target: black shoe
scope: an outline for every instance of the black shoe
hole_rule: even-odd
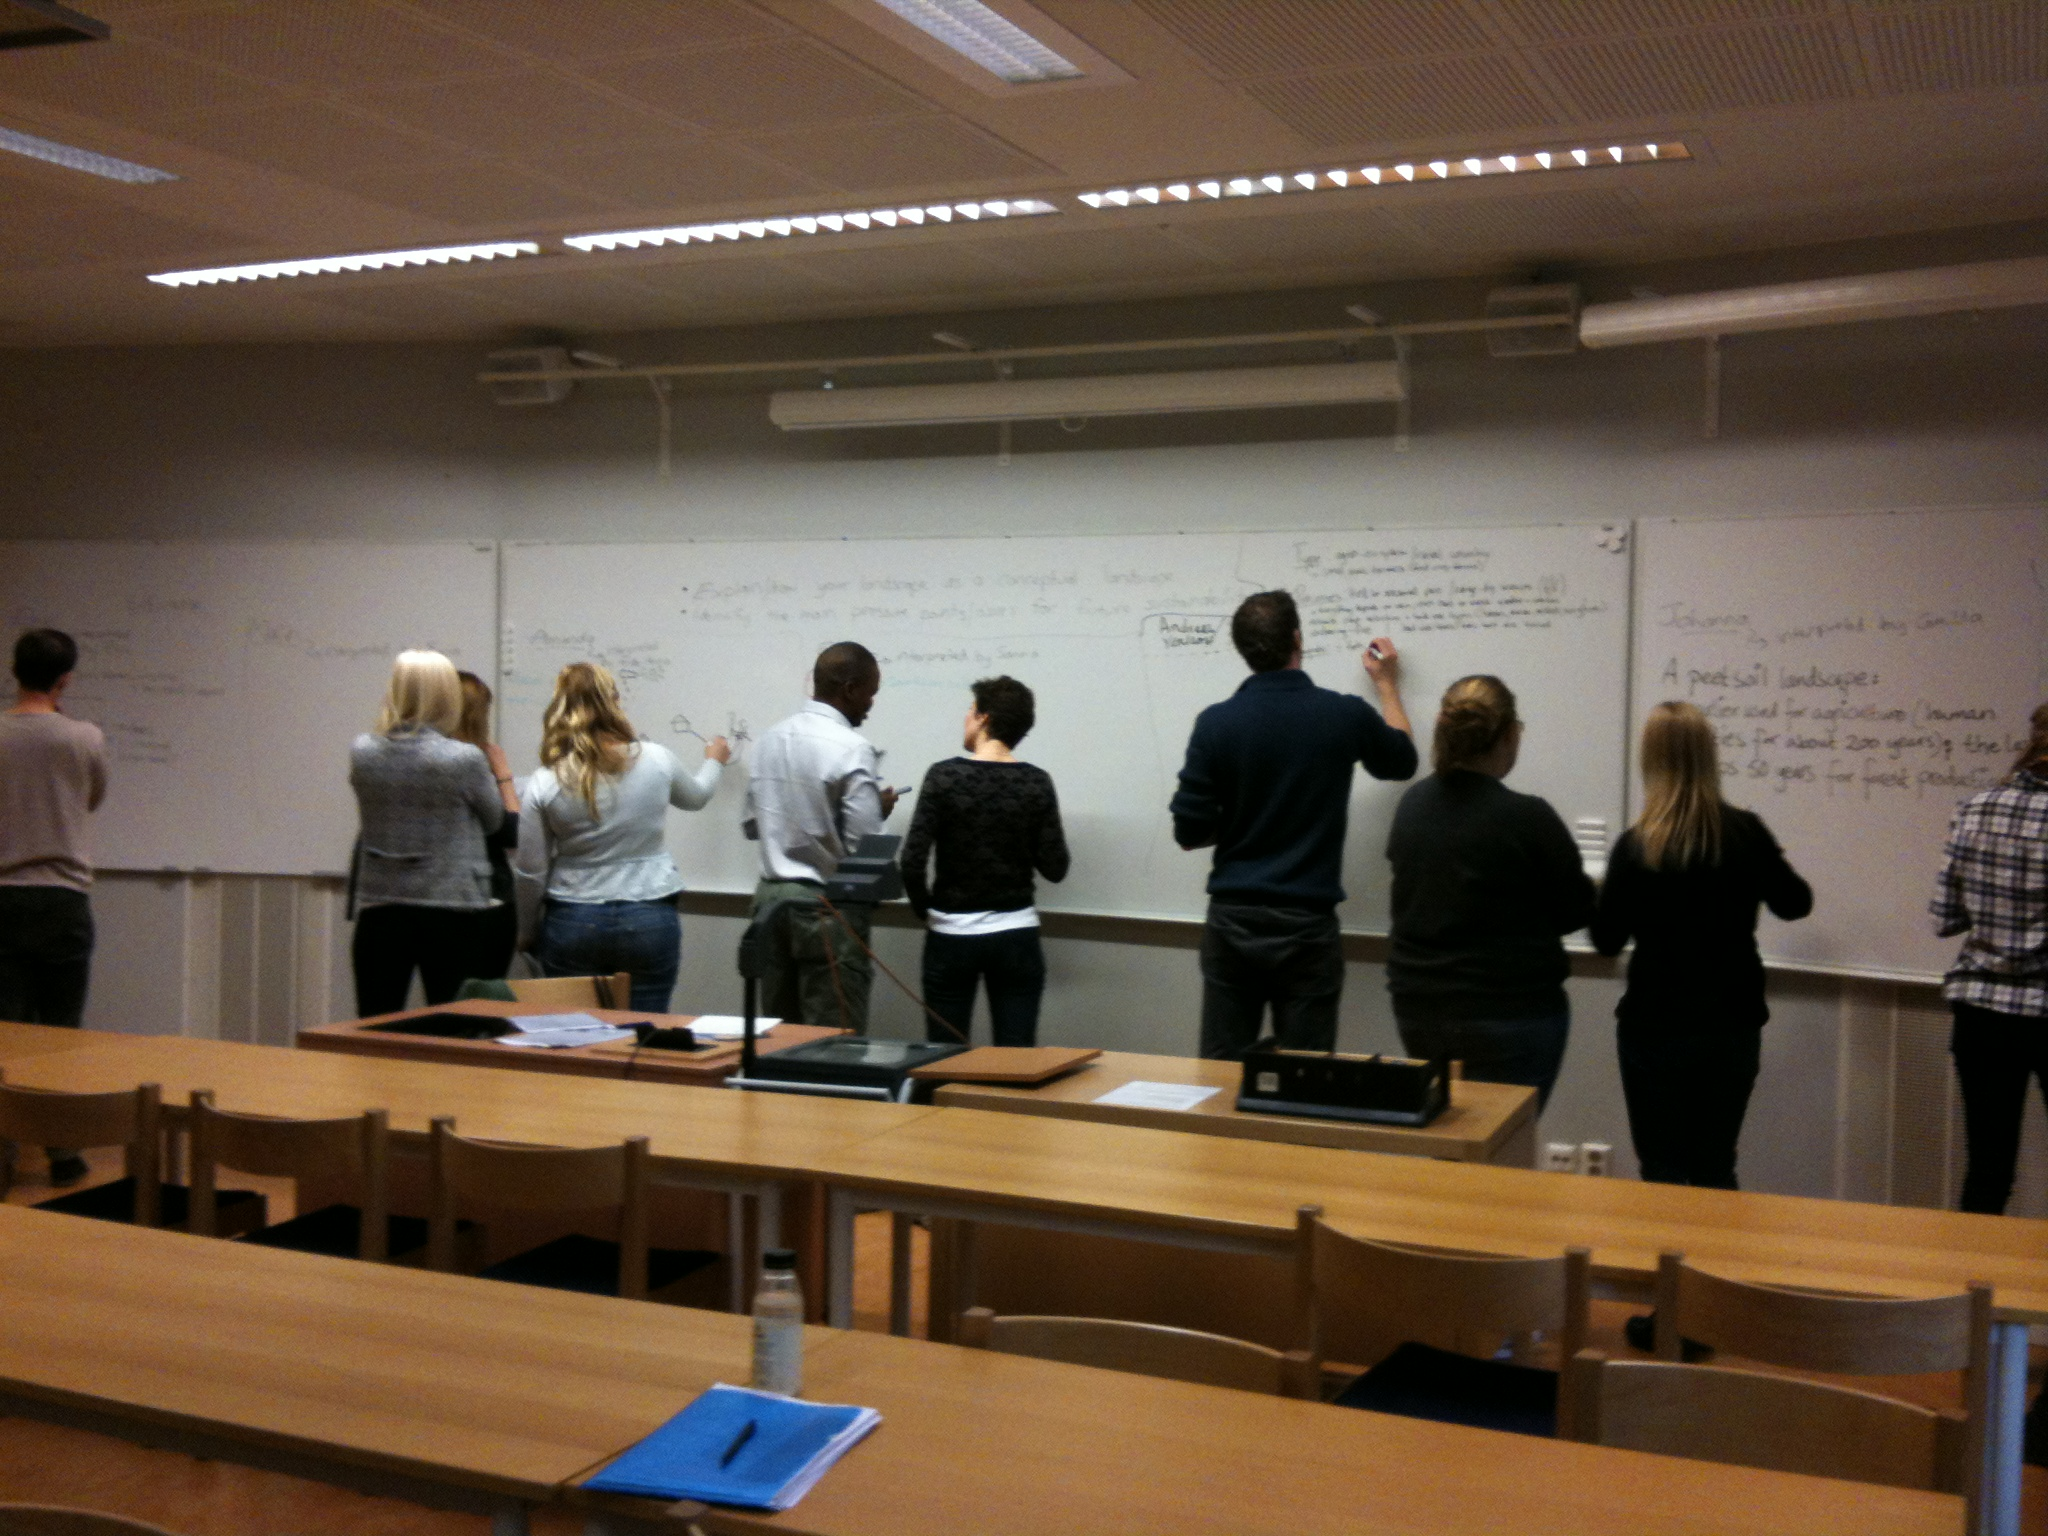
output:
[[[63,1187],[81,1182],[90,1174],[90,1168],[85,1159],[76,1154],[55,1158],[50,1163],[48,1177],[52,1187]]]
[[[1624,1321],[1624,1335],[1627,1342],[1634,1348],[1647,1353],[1655,1353],[1656,1313],[1635,1314]],[[1684,1363],[1700,1363],[1713,1358],[1714,1349],[1690,1339],[1681,1339],[1681,1357]]]

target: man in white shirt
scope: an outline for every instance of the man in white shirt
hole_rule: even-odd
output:
[[[753,749],[743,831],[761,844],[762,876],[752,905],[755,914],[780,898],[815,899],[838,863],[865,836],[881,831],[898,798],[879,778],[879,753],[856,729],[871,710],[880,686],[880,668],[873,654],[856,642],[840,642],[820,653],[814,666],[812,702],[763,733]],[[871,909],[863,906],[840,908],[840,918],[814,906],[794,909],[780,923],[763,978],[763,1015],[865,1032],[872,972],[868,949]]]

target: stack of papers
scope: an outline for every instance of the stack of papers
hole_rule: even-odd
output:
[[[844,1453],[882,1421],[876,1409],[814,1403],[719,1383],[584,1484],[588,1489],[668,1500],[686,1499],[774,1511],[794,1506]]]
[[[1106,1106],[1175,1111],[1191,1110],[1220,1092],[1220,1088],[1195,1085],[1138,1080],[1133,1080],[1094,1098],[1093,1103]]]
[[[701,1015],[692,1019],[688,1026],[699,1040],[740,1040],[744,1033],[744,1018],[737,1015]],[[778,1018],[756,1018],[756,1034],[762,1035],[782,1021]]]
[[[514,1016],[507,1019],[514,1032],[499,1038],[499,1044],[532,1048],[565,1048],[609,1043],[634,1038],[633,1030],[606,1023],[587,1013],[568,1013]]]

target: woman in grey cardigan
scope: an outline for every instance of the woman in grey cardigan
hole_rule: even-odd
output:
[[[451,1001],[465,979],[490,973],[492,888],[485,838],[518,809],[505,759],[451,738],[462,718],[463,694],[457,671],[446,657],[434,651],[406,651],[397,658],[375,732],[356,737],[351,750],[350,781],[358,800],[361,829],[352,886],[357,915],[351,955],[360,1017],[404,1009],[415,969],[429,1005]]]

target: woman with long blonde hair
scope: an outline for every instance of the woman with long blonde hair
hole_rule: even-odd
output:
[[[1633,939],[1627,989],[1617,1008],[1619,1060],[1632,1137],[1644,1180],[1736,1189],[1737,1142],[1759,1068],[1761,1031],[1768,1017],[1756,931],[1760,905],[1786,921],[1809,914],[1813,896],[1758,815],[1723,802],[1716,732],[1700,710],[1687,702],[1665,702],[1650,710],[1639,746],[1644,799],[1642,814],[1614,847],[1591,932],[1599,952],[1615,956]]]
[[[493,975],[489,928],[493,897],[486,840],[515,809],[508,772],[477,746],[456,739],[463,715],[463,689],[454,665],[438,651],[408,650],[396,658],[376,728],[353,741],[349,776],[359,804],[361,831],[351,877],[351,906],[357,918],[351,948],[359,1014],[365,1017],[404,1009],[415,970],[429,1005],[450,1001],[467,978]]]
[[[708,740],[702,765],[687,773],[666,746],[640,739],[623,710],[618,684],[607,668],[580,661],[563,668],[542,721],[541,768],[529,779],[522,802],[516,864],[521,939],[547,975],[631,974],[631,1006],[638,1011],[667,1012],[680,962],[681,928],[676,903],[684,884],[664,841],[666,808],[698,810],[710,801],[731,751],[723,736]]]

